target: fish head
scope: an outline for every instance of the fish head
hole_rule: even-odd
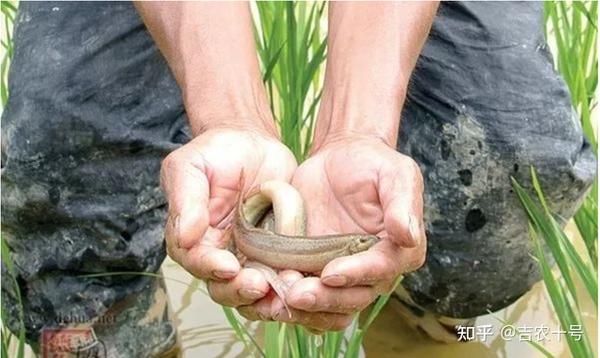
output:
[[[351,245],[349,247],[350,254],[353,254],[368,250],[371,247],[375,244],[380,240],[378,236],[372,235],[357,235],[352,241]]]

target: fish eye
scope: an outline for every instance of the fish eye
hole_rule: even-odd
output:
[[[369,242],[369,238],[367,237],[361,237],[359,240],[360,243],[367,243]]]

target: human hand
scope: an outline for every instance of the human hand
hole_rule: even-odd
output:
[[[228,306],[247,305],[266,295],[271,287],[257,270],[241,268],[237,259],[227,248],[229,238],[225,231],[233,216],[238,200],[242,199],[240,192],[244,193],[263,182],[274,179],[289,182],[296,167],[296,161],[291,152],[273,136],[261,131],[236,128],[232,129],[219,128],[208,130],[166,157],[161,168],[161,182],[169,204],[169,209],[166,227],[166,242],[168,255],[198,278],[206,280],[209,293],[215,302]]]
[[[285,300],[292,309],[291,318],[281,304],[271,303],[267,297],[251,307],[242,307],[244,313],[251,317],[269,317],[281,321],[301,324],[314,331],[343,329],[351,323],[355,313],[365,308],[381,294],[391,291],[398,275],[420,268],[425,259],[426,241],[422,218],[423,205],[422,200],[423,185],[419,168],[412,159],[395,151],[379,139],[367,138],[346,138],[325,144],[309,159],[297,169],[292,182],[305,199],[308,219],[307,231],[309,235],[341,233],[367,233],[379,236],[382,240],[369,250],[355,255],[335,259],[324,268],[320,277],[303,278],[301,274],[288,270],[281,275],[292,285]]]

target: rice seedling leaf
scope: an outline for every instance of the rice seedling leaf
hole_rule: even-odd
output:
[[[308,354],[307,347],[302,343],[307,341],[307,334],[305,333],[303,328],[299,326],[294,326],[294,330],[296,334],[298,345],[298,350],[300,354],[300,357],[307,357]]]
[[[10,2],[12,1],[4,1],[0,4],[4,12],[6,7],[6,11],[11,11],[14,13],[18,12],[17,11],[17,8]]]
[[[286,324],[284,323],[280,323],[280,325],[278,335],[278,339],[279,355],[280,357],[284,356],[284,350],[286,347],[285,343],[286,337],[286,331],[287,333]]]
[[[270,80],[272,73],[273,69],[274,69],[276,64],[280,57],[282,49],[283,51],[285,44],[285,43],[280,46],[280,47],[272,56],[268,61],[266,65],[263,77],[263,81],[265,82]]]
[[[530,224],[530,234],[534,243],[535,252],[549,296],[554,306],[561,325],[566,331],[574,322],[578,322],[575,316],[575,314],[568,301],[567,292],[555,279],[552,274],[550,266],[544,254],[540,241],[537,236],[535,229]],[[567,335],[567,342],[572,353],[575,358],[584,357],[590,357],[591,347],[587,344],[585,340],[577,341],[571,336]]]
[[[596,277],[593,268],[587,267],[580,256],[576,251],[573,245],[565,235],[561,235],[559,238],[563,247],[568,255],[569,260],[575,268],[585,287],[588,293],[594,302],[597,307],[598,304],[598,286]]]
[[[280,348],[278,344],[279,328],[279,323],[275,322],[265,322],[265,336],[264,340],[265,346],[265,356],[268,358],[276,358],[280,357]]]
[[[598,288],[597,281],[594,270],[587,267],[587,266],[577,252],[572,244],[561,229],[558,226],[547,204],[535,169],[531,166],[531,174],[532,182],[537,194],[539,200],[542,204],[545,214],[545,218],[539,218],[540,222],[545,222],[545,225],[552,228],[552,232],[558,240],[558,246],[561,252],[565,252],[570,262],[575,268],[579,276],[582,280],[589,294],[597,305],[598,301],[597,294]]]
[[[571,293],[576,297],[576,292],[575,285],[571,277],[569,265],[557,238],[554,226],[549,224],[544,220],[544,216],[533,201],[526,192],[512,176],[511,178],[514,190],[521,202],[530,220],[536,228],[540,230],[546,240],[547,247],[549,248],[564,278]]]
[[[343,334],[343,332],[326,332],[322,351],[318,356],[325,357],[339,357],[339,356]]]
[[[251,353],[251,348],[248,341],[249,340],[253,345],[256,350],[261,357],[266,357],[265,352],[261,348],[259,344],[254,340],[252,336],[242,324],[238,321],[232,308],[224,306],[222,306],[222,309],[228,322],[234,331],[236,336],[244,345],[247,351]],[[246,337],[248,337],[247,341]]]
[[[300,345],[297,333],[296,332],[296,327],[294,326],[286,325],[287,337],[287,343],[288,351],[292,358],[298,358],[302,357],[300,351]]]
[[[596,26],[595,18],[591,15],[589,10],[585,7],[583,2],[577,1],[573,1],[571,4],[575,9],[585,15],[591,26],[593,26],[596,30],[597,28],[597,24]]]
[[[312,75],[306,77],[302,83],[302,87],[301,88],[302,92],[300,93],[305,94],[308,90],[309,86],[312,80],[312,76],[316,71],[317,67],[325,60],[325,52],[328,40],[324,39],[319,46],[312,58],[309,62],[307,72]]]

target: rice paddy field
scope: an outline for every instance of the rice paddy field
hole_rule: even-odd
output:
[[[598,355],[597,309],[598,305],[597,268],[597,179],[578,212],[565,228],[560,227],[545,201],[543,188],[536,180],[535,167],[531,167],[533,183],[512,182],[515,193],[523,205],[523,215],[529,219],[531,240],[544,278],[529,293],[505,309],[478,318],[476,325],[490,327],[492,334],[483,341],[451,344],[437,343],[407,326],[398,310],[399,303],[392,297],[383,296],[362,314],[347,331],[314,336],[301,328],[283,324],[246,322],[233,310],[219,306],[210,300],[202,283],[192,277],[173,261],[166,259],[160,272],[166,283],[173,317],[178,328],[179,350],[183,357],[400,357],[574,357],[594,357]],[[321,94],[326,54],[326,4],[322,2],[261,2],[253,4],[254,31],[265,84],[283,141],[301,162],[307,157]],[[567,83],[584,132],[597,154],[597,89],[598,75],[597,18],[597,2],[564,2],[550,1],[545,3],[546,35],[555,60],[556,67]],[[6,84],[12,52],[12,28],[18,8],[18,2],[2,1],[1,96],[3,107],[10,93]],[[580,335],[552,336],[540,342],[503,338],[509,327],[525,327],[547,327],[550,332],[566,327],[581,326]],[[30,357],[34,355],[24,343],[23,331],[11,332],[2,325],[2,357]],[[13,270],[9,247],[2,241],[2,261],[9,271]],[[555,265],[542,253],[544,244],[548,247]],[[21,323],[26,312],[20,312]],[[522,187],[534,187],[529,192]]]

